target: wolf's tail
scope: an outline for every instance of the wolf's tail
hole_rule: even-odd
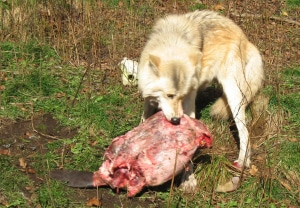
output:
[[[225,96],[221,96],[223,97],[218,98],[211,108],[211,113],[210,111],[211,116],[220,119],[224,119],[224,120],[229,118],[232,117],[231,111],[228,105],[227,100]]]

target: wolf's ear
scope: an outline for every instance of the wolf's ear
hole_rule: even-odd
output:
[[[160,57],[150,54],[149,56],[149,60],[151,65],[154,66],[155,69],[157,70],[158,69],[161,62],[161,61]]]
[[[193,66],[195,66],[199,64],[200,64],[202,56],[202,54],[199,50],[199,52],[196,52],[189,54],[189,58]]]

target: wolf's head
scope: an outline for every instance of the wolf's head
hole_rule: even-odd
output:
[[[198,75],[200,67],[201,52],[196,52],[188,54],[181,51],[181,56],[180,57],[173,54],[170,56],[162,55],[162,56],[151,54],[149,56],[149,61],[148,66],[149,71],[142,76],[148,76],[148,80],[143,79],[145,83],[139,83],[141,91],[142,91],[143,97],[152,97],[154,101],[158,103],[158,107],[162,110],[164,114],[169,121],[174,124],[180,124],[180,119],[183,115],[185,113],[189,114],[189,112],[184,112],[185,106],[188,101],[187,97],[198,88]],[[194,100],[191,102],[195,102]]]

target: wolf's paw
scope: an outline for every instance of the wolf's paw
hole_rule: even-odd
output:
[[[186,193],[194,193],[196,192],[197,182],[197,181],[194,174],[190,174],[181,184],[180,187],[180,189]]]
[[[219,184],[216,190],[218,192],[231,192],[237,190],[240,184],[240,177],[236,177],[238,176],[234,177],[229,181],[223,184]]]
[[[243,167],[249,168],[251,163],[250,159],[248,159],[250,158],[246,159],[246,161],[242,160],[238,160],[240,159],[234,161],[233,164],[233,166],[239,169],[243,169]]]

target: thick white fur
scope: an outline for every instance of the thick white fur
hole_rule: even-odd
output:
[[[162,109],[167,119],[171,121],[172,118],[176,117],[180,118],[184,113],[195,118],[195,100],[198,88],[202,89],[208,86],[213,80],[217,80],[221,84],[224,93],[222,97],[218,99],[211,109],[211,115],[223,118],[232,116],[236,124],[239,133],[240,143],[240,150],[239,155],[236,161],[241,167],[250,165],[250,149],[249,134],[246,126],[245,111],[246,108],[262,85],[264,77],[263,65],[261,55],[257,49],[247,38],[242,31],[233,21],[214,12],[210,11],[195,11],[195,12],[179,15],[171,15],[161,19],[156,23],[141,56],[138,68],[138,83],[139,89],[145,99],[143,120],[155,113],[157,109]]]

